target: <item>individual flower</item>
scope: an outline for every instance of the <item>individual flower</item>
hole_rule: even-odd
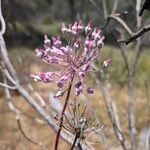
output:
[[[108,59],[103,62],[103,68],[107,68],[111,63],[112,62],[110,58]]]
[[[94,28],[91,21],[89,22],[87,26],[84,26],[82,22],[80,21],[76,21],[75,23],[67,25],[63,24],[62,23],[62,28],[61,30],[65,39],[67,44],[65,44],[62,42],[60,37],[52,37],[52,39],[49,39],[45,34],[45,37],[44,44],[42,48],[38,48],[35,50],[37,57],[41,59],[48,64],[54,66],[59,69],[56,71],[43,72],[36,75],[31,74],[31,77],[36,81],[42,81],[46,83],[55,82],[59,88],[59,92],[57,92],[57,98],[60,94],[61,97],[64,93],[62,92],[67,90],[64,88],[71,82],[73,77],[76,80],[74,85],[76,93],[76,95],[80,95],[84,90],[86,88],[87,93],[91,94],[95,91],[90,87],[86,87],[84,80],[85,76],[92,70],[92,65],[91,67],[92,62],[96,59],[99,53],[100,49],[103,45],[104,37],[102,34],[100,29],[96,28]]]

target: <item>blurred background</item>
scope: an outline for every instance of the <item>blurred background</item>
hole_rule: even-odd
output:
[[[49,66],[47,66],[35,57],[34,49],[43,45],[43,41],[45,33],[50,37],[59,35],[61,34],[60,29],[62,22],[71,23],[76,20],[82,20],[85,24],[90,20],[92,20],[95,26],[100,27],[104,25],[106,21],[104,18],[102,0],[23,0],[2,0],[2,9],[7,27],[6,33],[4,36],[10,57],[19,75],[22,84],[25,84],[29,74],[31,73],[37,73],[43,70],[47,70]],[[106,38],[105,41],[105,46],[102,48],[100,56],[100,63],[107,58],[112,58],[112,63],[107,72],[107,79],[109,83],[111,96],[115,101],[119,108],[119,115],[121,118],[122,128],[127,129],[127,118],[124,110],[127,110],[127,72],[124,63],[120,54],[119,47],[117,41],[117,33],[115,29],[116,23],[115,21],[111,21],[103,31]],[[146,126],[147,128],[150,124],[149,113],[149,103],[150,65],[150,34],[146,33],[142,38],[142,50],[141,57],[138,64],[137,71],[134,82],[135,111],[135,115],[137,123],[136,125],[139,134]],[[14,115],[10,112],[5,101],[2,88],[0,86],[0,150],[35,150],[40,148],[26,141],[18,130]],[[29,136],[38,141],[42,141],[45,145],[51,149],[53,149],[55,133],[48,127],[42,124],[38,124],[31,119],[24,117],[22,120],[22,124],[24,129]],[[110,143],[117,147],[118,145],[112,130],[104,105],[100,91],[96,90],[95,94],[89,98],[102,124],[104,124],[106,134],[110,139]],[[133,31],[137,31],[139,29],[135,26],[136,22],[135,11],[136,0],[120,0],[117,12],[119,14],[123,12],[122,18],[129,26]],[[37,116],[33,109],[20,98],[17,94],[13,92],[14,96],[13,100],[18,108],[20,107],[24,112],[28,112],[34,116]],[[55,92],[55,89],[50,85],[40,84],[30,81],[38,92],[45,98],[47,98],[50,89]],[[146,10],[143,17],[142,24],[145,25],[150,23],[150,13]],[[135,44],[134,43],[129,46],[129,58],[132,62],[134,55]],[[103,143],[97,144],[97,140],[93,137],[92,141],[95,148],[104,150]],[[113,4],[113,0],[107,0],[108,8],[111,8]],[[61,149],[68,148],[67,144],[61,141]],[[91,81],[91,85],[95,86],[94,81]],[[125,134],[127,134],[128,130],[124,130]]]

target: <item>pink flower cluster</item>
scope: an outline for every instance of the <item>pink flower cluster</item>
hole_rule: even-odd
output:
[[[72,24],[67,25],[63,24],[61,30],[63,34],[67,44],[63,44],[60,38],[61,37],[58,37],[50,39],[46,36],[45,37],[44,44],[43,48],[39,48],[35,50],[38,57],[47,63],[55,66],[60,69],[57,70],[59,71],[51,72],[53,71],[47,72],[43,72],[37,75],[35,75],[31,74],[31,77],[36,81],[42,81],[46,83],[55,82],[60,89],[56,94],[55,97],[63,96],[64,92],[68,90],[64,89],[65,85],[69,84],[72,80],[74,77],[76,82],[74,86],[76,90],[76,95],[80,95],[83,91],[86,88],[87,93],[91,94],[94,92],[92,87],[87,87],[87,89],[84,83],[84,78],[87,73],[89,73],[92,68],[91,65],[92,61],[98,56],[100,48],[103,46],[104,35],[102,37],[101,30],[95,27],[95,29],[93,26],[91,21],[89,22],[87,26],[83,26],[82,22],[80,21],[79,21]]]

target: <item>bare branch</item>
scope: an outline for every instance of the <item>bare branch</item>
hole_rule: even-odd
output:
[[[50,105],[50,106],[52,109],[53,110],[57,113],[60,114],[63,108],[61,102],[60,104],[60,100],[59,102],[58,100],[54,98],[54,93],[53,95],[50,91],[49,96],[49,98],[48,98]]]
[[[150,148],[150,129],[149,128],[146,128],[142,129],[142,130],[140,134],[140,138],[139,145],[140,149],[149,150]]]
[[[115,118],[111,105],[111,99],[108,91],[107,90],[107,89],[104,83],[102,82],[104,81],[101,81],[99,73],[97,73],[96,76],[94,74],[94,78],[96,82],[100,87],[102,92],[103,99],[105,104],[106,110],[107,112],[112,125],[117,139],[120,143],[123,149],[126,150],[126,148],[124,136],[122,132],[120,131],[116,122]]]
[[[46,107],[46,104],[44,100],[39,94],[39,93],[35,91],[31,84],[28,84],[28,86],[30,90],[39,101],[41,105],[41,107],[44,107],[42,108]]]
[[[5,33],[6,29],[6,26],[5,21],[2,15],[2,11],[1,7],[2,9],[1,4],[1,0],[0,1],[0,13],[1,27],[0,36],[1,36]]]
[[[120,45],[120,50],[119,48],[120,51],[124,62],[127,70],[128,72],[130,70],[130,66],[127,56],[126,51],[126,47],[122,44],[124,43],[119,43]],[[116,28],[117,33],[118,31],[119,37],[117,38],[121,39],[119,38],[124,38],[124,36],[123,32],[121,28]]]
[[[11,111],[15,114],[19,129],[26,139],[32,143],[39,146],[43,149],[45,149],[44,145],[42,143],[38,143],[27,137],[25,133],[23,132],[20,121],[21,114],[20,110],[15,108],[12,102],[10,93],[7,86],[6,88],[5,86],[5,93],[8,105],[8,106],[10,110]],[[7,84],[7,80],[4,74],[3,75],[3,80],[5,84],[6,86]]]
[[[113,15],[109,15],[108,18],[108,22],[111,18],[112,19],[118,22],[123,28],[124,29],[126,30],[129,35],[132,35],[133,33],[131,29],[129,27],[120,17]]]
[[[121,129],[120,120],[118,115],[118,111],[115,101],[112,102],[112,107],[115,119],[116,123],[117,126],[120,131],[121,131]]]
[[[108,15],[108,14],[107,1],[106,0],[102,0],[103,8],[104,14],[104,18],[107,19]]]
[[[17,121],[18,127],[25,139],[26,139],[33,144],[38,146],[42,148],[41,149],[45,150],[46,149],[44,145],[41,143],[37,143],[39,142],[34,141],[26,135],[22,128],[21,124],[20,119],[17,119]]]
[[[130,65],[130,64],[125,53],[124,46],[123,48],[122,43],[120,43],[120,48],[121,54],[123,58],[124,62],[125,63],[128,74],[128,117],[127,115],[128,119],[128,123],[129,129],[130,133],[129,131],[131,142],[132,144],[131,145],[132,149],[134,147],[135,137],[135,126],[134,111],[134,104],[133,89],[133,77],[132,75],[133,65]],[[123,32],[122,34],[121,30],[118,30],[118,32],[120,33],[121,39],[123,36]]]
[[[11,112],[12,111],[15,115],[17,120],[18,119],[19,119],[21,114],[19,110],[15,108],[11,100],[11,97],[8,87],[4,87],[4,90],[7,102],[8,106]],[[6,86],[7,84],[7,80],[4,74],[3,75],[3,81]]]
[[[0,86],[6,88],[13,90],[17,89],[16,88],[15,86],[10,86],[6,84],[0,82]]]
[[[18,78],[14,68],[13,67],[13,66],[10,62],[8,58],[8,55],[6,51],[5,52],[6,47],[3,36],[4,32],[5,34],[6,26],[5,21],[2,14],[1,4],[1,0],[0,1],[0,20],[1,24],[0,37],[0,41],[1,45],[0,43],[0,48],[2,52],[1,55],[2,53],[3,61],[4,63],[10,72],[10,73],[18,83]]]
[[[118,7],[119,0],[114,0],[114,3],[111,14],[115,14]]]
[[[140,37],[147,32],[149,32],[150,30],[150,25],[148,25],[144,27],[135,33],[132,34],[131,37],[130,37],[127,39],[119,39],[118,42],[123,42],[127,45],[132,42],[136,40],[136,39]]]
[[[119,129],[116,123],[115,118],[113,114],[113,112],[110,105],[110,95],[109,97],[108,92],[104,84],[102,85],[100,85],[103,95],[103,97],[107,111],[111,122],[115,132],[115,134],[121,145],[124,150],[126,150],[126,148],[123,134]]]
[[[90,3],[96,8],[99,13],[100,16],[103,16],[102,12],[95,0],[89,0]]]
[[[136,15],[137,27],[141,27],[142,24],[141,19],[142,21],[142,17],[139,17],[141,7],[142,1],[143,0],[136,0]]]

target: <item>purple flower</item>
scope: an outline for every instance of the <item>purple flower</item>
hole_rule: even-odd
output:
[[[36,81],[42,81],[46,83],[53,82],[55,82],[59,88],[61,88],[62,89],[58,91],[63,91],[62,87],[63,88],[70,83],[74,75],[77,83],[75,85],[76,95],[80,95],[83,91],[86,86],[85,86],[84,82],[84,78],[86,74],[90,72],[92,68],[91,65],[92,61],[97,58],[100,49],[103,45],[104,37],[101,33],[101,30],[97,28],[94,28],[91,21],[89,22],[87,26],[83,26],[82,22],[81,21],[77,21],[73,24],[65,25],[64,23],[61,30],[65,38],[67,43],[66,45],[61,41],[60,37],[54,37],[50,40],[46,35],[45,37],[44,44],[42,48],[37,48],[35,51],[38,57],[44,61],[45,62],[58,68],[58,71],[50,72],[43,72],[37,75],[33,75],[32,73],[31,77]],[[93,89],[91,88],[87,88],[87,92],[91,94],[93,93]],[[55,95],[57,96],[61,95],[61,92],[59,92]],[[81,34],[86,36],[81,38],[80,36]]]
[[[75,86],[76,90],[76,96],[81,95],[79,94],[83,93],[83,86],[81,82],[79,80],[78,84],[77,82]]]
[[[94,93],[94,89],[90,87],[87,88],[87,93],[92,94]]]

